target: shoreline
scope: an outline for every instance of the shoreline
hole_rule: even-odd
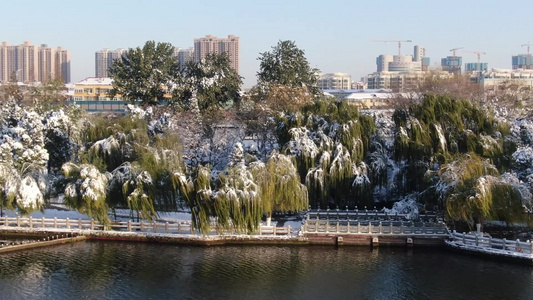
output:
[[[347,235],[334,235],[328,234],[320,235],[312,234],[303,236],[273,235],[211,235],[207,236],[187,234],[173,234],[142,232],[110,231],[92,230],[43,229],[17,228],[0,226],[0,235],[8,236],[43,237],[58,235],[68,235],[76,237],[83,237],[88,240],[101,240],[177,244],[207,246],[230,245],[299,245],[303,246],[310,245],[349,246],[368,246],[372,247],[387,246],[414,247],[444,247],[444,243],[445,237],[431,237],[419,235],[399,236],[395,235],[373,234]]]

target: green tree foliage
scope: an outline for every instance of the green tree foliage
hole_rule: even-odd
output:
[[[373,117],[359,114],[357,107],[350,105],[346,102],[340,102],[335,99],[324,98],[302,108],[300,112],[282,115],[277,118],[276,134],[284,154],[289,154],[295,158],[297,168],[301,178],[305,183],[310,192],[309,198],[312,206],[322,205],[320,206],[336,205],[341,206],[363,204],[372,201],[372,188],[368,176],[368,169],[364,160],[370,146],[370,140],[375,130]]]
[[[113,80],[113,88],[111,92],[111,98],[118,94],[128,101],[134,103],[139,100],[143,105],[154,105],[161,101],[165,100],[165,95],[170,93],[170,88],[178,81],[179,75],[179,64],[174,54],[174,47],[168,43],[157,43],[153,41],[147,41],[142,48],[129,49],[121,58],[114,61],[113,65],[109,71]]]
[[[261,198],[263,202],[263,211],[269,215],[276,212],[302,211],[307,209],[309,204],[307,189],[301,182],[300,177],[290,157],[277,153],[273,153],[266,164],[260,163],[253,163],[251,167],[251,171],[260,188]]]
[[[494,219],[513,222],[522,219],[522,197],[518,189],[510,184],[499,179],[497,169],[485,160],[474,154],[460,155],[453,161],[443,166],[439,172],[439,182],[436,186],[441,186],[440,193],[441,199],[443,200],[447,216],[452,220],[481,223],[485,219]]]
[[[6,101],[10,99],[12,99],[18,102],[23,101],[24,97],[23,93],[17,82],[17,78],[14,72],[10,77],[10,79],[7,83],[0,86],[2,89],[2,100]]]
[[[64,101],[68,100],[64,81],[60,78],[56,78],[37,86],[30,88],[30,98],[33,102],[34,105],[38,107],[40,112],[49,111],[54,104]]]
[[[270,158],[267,164],[260,162],[255,162],[246,167],[243,156],[237,155],[235,162],[212,183],[209,167],[199,166],[187,176],[182,172],[175,172],[172,177],[176,187],[182,194],[191,210],[193,227],[203,234],[208,234],[213,225],[220,231],[231,231],[252,233],[258,229],[261,218],[265,213],[269,216],[275,211],[284,212],[305,210],[308,206],[307,189],[301,182],[297,172],[290,157],[275,153]],[[242,149],[236,153],[242,153]]]
[[[305,56],[305,52],[297,47],[294,41],[279,41],[277,45],[272,47],[272,51],[261,53],[258,59],[260,62],[260,69],[257,74],[259,84],[268,86],[270,84],[282,85],[294,88],[307,88],[308,92],[314,95],[320,95],[320,90],[317,85],[318,81],[317,74],[319,69],[311,68]]]
[[[199,109],[202,111],[215,106],[217,108],[226,107],[231,104],[240,105],[240,87],[242,83],[242,78],[238,74],[230,65],[230,60],[227,54],[222,54],[208,54],[205,59],[200,62],[188,61],[183,70],[180,82],[175,88],[173,92],[175,101],[182,106],[188,107],[192,97],[196,97]]]
[[[109,207],[106,198],[106,187],[108,180],[105,174],[101,173],[95,166],[87,164],[78,165],[71,163],[65,163],[62,168],[63,174],[69,181],[65,189],[65,204],[69,207],[75,209],[92,217],[105,224],[109,223],[108,211]]]

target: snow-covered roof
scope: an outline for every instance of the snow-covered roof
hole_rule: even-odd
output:
[[[386,99],[393,97],[393,95],[389,93],[353,93],[344,98],[347,99],[369,99],[373,98]]]
[[[113,81],[113,79],[112,78],[104,77],[89,77],[75,84],[78,85],[112,85]]]
[[[393,91],[389,89],[348,89],[344,90],[340,89],[325,89],[327,90],[322,90],[325,92],[334,95],[334,94],[345,93],[353,94],[354,93],[390,93]]]

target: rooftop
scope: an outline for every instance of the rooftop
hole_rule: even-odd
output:
[[[104,77],[106,78],[96,77],[89,77],[75,84],[78,85],[112,85],[113,81],[113,79],[112,78]]]

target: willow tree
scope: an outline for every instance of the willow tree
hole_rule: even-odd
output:
[[[290,157],[276,152],[271,155],[271,156],[266,164],[259,162],[252,163],[250,167],[255,180],[259,186],[264,211],[267,215],[267,225],[270,226],[271,215],[273,211],[280,212],[301,211],[307,209],[309,204],[307,189],[301,182],[300,176]]]
[[[261,199],[259,186],[254,182],[252,174],[243,166],[230,167],[227,174],[221,174],[219,180],[219,187],[213,195],[213,214],[216,219],[217,225],[223,229],[228,230],[232,229],[238,232],[243,232],[251,233],[256,232],[264,212],[264,199]]]
[[[486,160],[474,154],[467,154],[460,157],[456,160],[443,166],[439,172],[439,181],[437,185],[439,191],[444,202],[445,209],[448,217],[453,220],[464,221],[468,223],[473,222],[480,224],[486,219],[502,219],[508,221],[519,215],[522,207],[522,197],[517,188],[504,181],[499,178],[499,173],[495,166],[491,164]]]
[[[95,166],[87,164],[78,165],[71,163],[65,163],[62,168],[62,172],[69,182],[67,184],[64,192],[65,196],[65,204],[69,207],[77,210],[91,217],[95,217],[99,221],[105,224],[110,222],[108,215],[109,206],[106,200],[106,187],[108,180],[107,176],[99,171]]]
[[[180,191],[188,206],[191,210],[191,218],[193,230],[198,230],[205,235],[209,233],[211,226],[210,218],[212,213],[213,207],[211,199],[212,194],[210,168],[199,165],[189,178],[182,170],[175,171],[172,175],[171,179],[175,188]]]

